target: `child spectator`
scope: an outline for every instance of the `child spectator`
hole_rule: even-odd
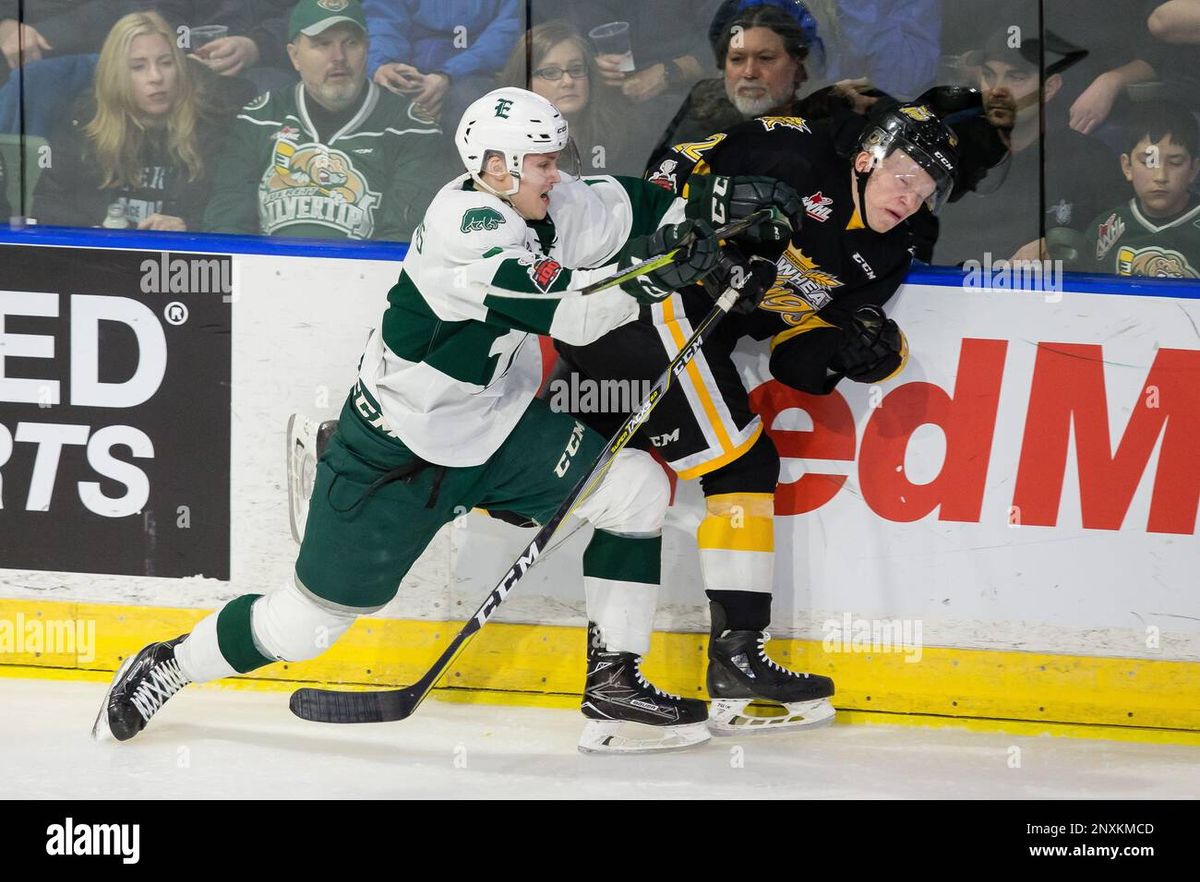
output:
[[[1121,156],[1120,163],[1126,179],[1132,184],[1135,197],[1095,218],[1086,235],[1085,268],[1118,275],[1200,279],[1200,197],[1190,189],[1200,174],[1200,130],[1194,117],[1181,106],[1166,102],[1153,102],[1136,111],[1127,141],[1129,150]]]

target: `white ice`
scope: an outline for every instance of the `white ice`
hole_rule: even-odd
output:
[[[716,739],[684,752],[651,756],[587,756],[575,750],[582,719],[577,711],[428,701],[407,722],[343,727],[299,721],[288,712],[287,693],[190,687],[170,701],[142,734],[128,743],[95,744],[88,735],[104,690],[103,684],[0,678],[0,798],[506,798],[1034,798],[1195,798],[1200,795],[1200,748],[1060,737],[971,732],[959,729],[840,724],[816,731]]]

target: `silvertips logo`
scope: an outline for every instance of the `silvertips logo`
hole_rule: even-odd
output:
[[[63,824],[52,824],[47,829],[46,854],[53,856],[120,856],[123,864],[137,864],[140,858],[140,824],[76,824],[70,816]]]

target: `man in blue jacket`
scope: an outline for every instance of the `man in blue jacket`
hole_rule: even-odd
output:
[[[520,22],[517,0],[460,0],[449,4],[432,0],[365,0],[364,7],[372,40],[367,72],[377,84],[397,94],[406,94],[429,119],[457,119],[468,104],[494,87],[494,75],[502,68],[518,37]]]

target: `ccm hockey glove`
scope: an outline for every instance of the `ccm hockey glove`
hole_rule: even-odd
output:
[[[857,382],[875,382],[888,378],[900,370],[907,358],[908,351],[907,340],[895,321],[887,317],[880,306],[869,304],[858,307],[844,327],[842,340],[829,365],[832,369]]]
[[[776,277],[776,263],[757,255],[747,258],[735,243],[730,242],[723,247],[716,267],[704,282],[704,288],[715,300],[729,287],[733,287],[741,293],[731,310],[741,314],[750,314],[756,309],[768,290],[774,285]]]
[[[679,224],[662,226],[649,236],[631,243],[626,250],[628,256],[642,251],[651,258],[678,248],[682,248],[670,263],[622,283],[621,287],[643,304],[658,302],[669,297],[672,292],[697,282],[716,267],[720,249],[711,227],[702,221],[688,221]]]
[[[789,184],[769,177],[747,176],[730,177],[715,175],[694,174],[689,178],[685,217],[704,220],[715,226],[720,226],[745,217],[763,208],[774,208],[772,219],[757,225],[738,237],[749,244],[772,242],[787,242],[792,235],[800,230],[805,209],[799,194]]]

